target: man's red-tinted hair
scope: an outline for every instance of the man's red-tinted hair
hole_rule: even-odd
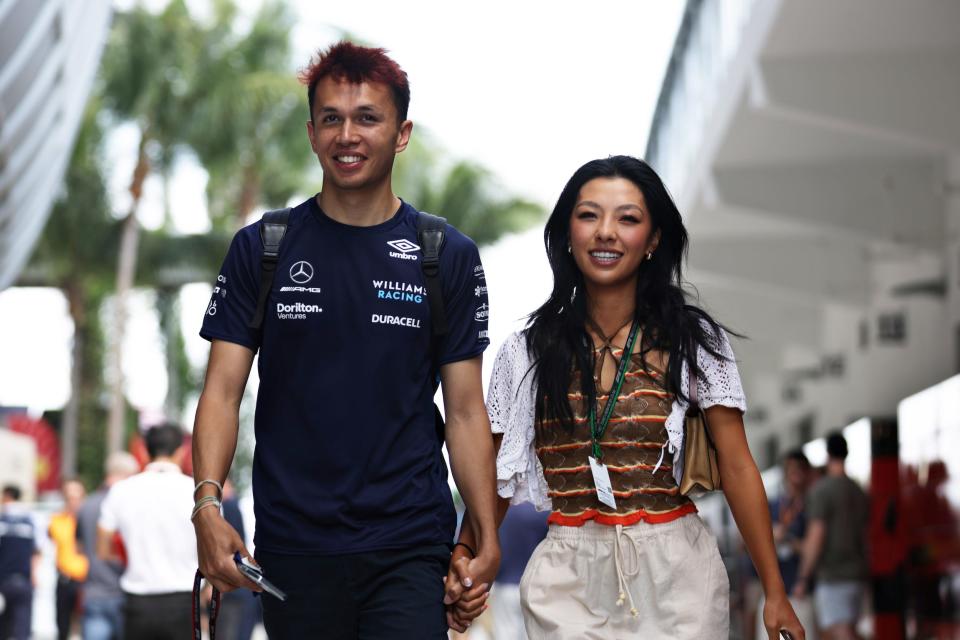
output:
[[[397,63],[387,55],[386,50],[382,48],[363,47],[347,41],[341,41],[325,51],[318,52],[307,67],[300,72],[299,77],[300,81],[307,86],[309,107],[312,121],[313,115],[316,85],[326,76],[338,81],[343,80],[356,84],[364,82],[375,82],[383,84],[390,88],[400,121],[406,120],[410,97],[410,90],[407,75]]]

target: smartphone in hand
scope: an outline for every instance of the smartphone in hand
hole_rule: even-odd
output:
[[[258,566],[249,561],[246,557],[242,557],[238,551],[234,555],[234,559],[238,569],[242,574],[253,582],[257,584],[266,592],[272,595],[282,601],[286,601],[286,594],[264,578],[262,571]]]

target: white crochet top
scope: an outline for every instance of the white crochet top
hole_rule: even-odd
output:
[[[488,391],[487,405],[492,431],[504,435],[497,458],[497,474],[498,494],[516,504],[529,501],[539,510],[551,510],[551,502],[542,467],[535,451],[535,391],[530,356],[527,350],[524,332],[514,332],[505,341],[497,354]],[[710,345],[728,359],[718,359],[702,348],[697,349],[697,361],[704,374],[698,378],[698,399],[703,410],[717,404],[745,411],[746,404],[737,366],[726,333]],[[673,472],[678,485],[682,476],[682,461],[684,417],[689,404],[676,397],[665,425],[668,433],[668,450],[673,456]],[[685,360],[682,365],[681,384],[685,395],[689,388],[689,371]],[[708,329],[708,338],[713,338],[713,332]]]

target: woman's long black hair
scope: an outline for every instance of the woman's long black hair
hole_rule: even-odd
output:
[[[585,412],[596,402],[593,342],[587,332],[587,306],[583,276],[569,251],[571,215],[582,187],[595,178],[625,178],[635,184],[643,194],[652,222],[651,234],[660,231],[660,241],[651,259],[641,263],[637,284],[635,315],[642,328],[641,352],[662,351],[669,354],[666,376],[668,388],[682,398],[687,399],[681,390],[681,363],[684,359],[697,372],[695,344],[720,357],[718,346],[723,328],[703,310],[688,302],[682,288],[682,265],[686,257],[688,237],[679,212],[659,176],[644,161],[628,156],[614,156],[588,162],[577,170],[563,189],[544,230],[544,240],[554,279],[553,289],[548,300],[530,316],[526,333],[527,346],[533,358],[534,383],[537,387],[537,423],[550,419],[572,426],[574,417],[568,394],[574,370],[579,372]]]

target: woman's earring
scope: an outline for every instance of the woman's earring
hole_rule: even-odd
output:
[[[653,255],[653,252],[648,252],[646,255],[646,260],[651,260]]]
[[[571,243],[568,243],[567,248],[567,252],[568,254],[572,254],[572,248],[570,244]]]

